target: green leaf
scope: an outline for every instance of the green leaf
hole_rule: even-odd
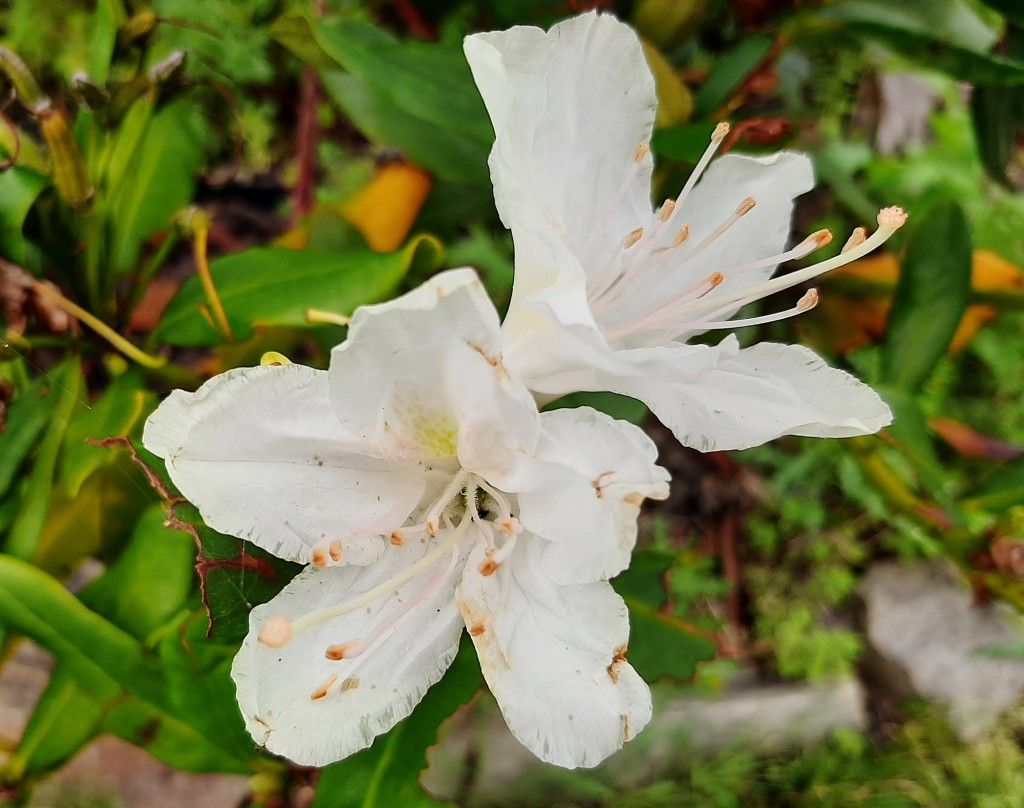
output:
[[[186,607],[192,588],[196,547],[188,535],[166,528],[164,508],[154,504],[142,515],[125,550],[105,573],[85,587],[78,595],[83,603],[123,629],[142,642],[148,642],[152,634],[165,626]]]
[[[162,677],[134,639],[83,605],[57,581],[31,565],[9,556],[0,555],[0,623],[17,633],[29,637],[60,659],[76,679],[101,698],[113,698],[123,689],[137,689],[151,697],[158,694]]]
[[[365,22],[337,18],[318,21],[312,27],[317,44],[346,72],[322,71],[325,89],[337,101],[361,131],[375,143],[400,148],[416,163],[444,179],[490,187],[486,160],[494,137],[486,112],[461,48],[445,44],[399,41],[382,29]]]
[[[205,525],[197,509],[188,502],[173,504],[169,526],[192,535],[200,550],[196,565],[202,585],[203,602],[207,609],[209,620],[209,636],[226,639],[243,637],[248,632],[250,611],[254,606],[269,601],[302,569],[301,565],[291,563],[277,558],[246,541],[219,533]]]
[[[259,248],[229,255],[211,263],[211,274],[236,339],[243,339],[251,335],[254,326],[306,326],[306,309],[315,308],[350,315],[357,306],[385,300],[395,291],[404,276],[414,268],[437,269],[441,260],[441,245],[426,235],[411,240],[403,250],[387,254],[358,250],[342,252],[298,251],[274,248]],[[168,307],[155,333],[156,338],[168,344],[186,346],[211,346],[221,342],[221,338],[205,316],[207,302],[197,277],[189,279]]]
[[[80,361],[76,357],[66,361],[62,367],[51,374],[50,381],[56,389],[52,394],[57,398],[47,430],[36,455],[19,511],[4,544],[4,551],[21,558],[30,558],[34,555],[46,518],[52,493],[58,455],[74,407],[78,402],[84,384]]]
[[[1000,512],[1013,507],[1024,505],[1024,459],[1020,459],[1002,466],[988,478],[985,482],[970,498],[966,504],[971,507],[984,509],[995,512]]]
[[[582,392],[569,394],[554,401],[547,409],[558,409],[588,406],[605,413],[617,419],[639,424],[645,420],[649,411],[644,403],[630,397],[608,392]]]
[[[104,718],[104,709],[101,703],[79,684],[68,671],[68,666],[58,660],[45,691],[34,709],[17,748],[4,768],[4,779],[18,781],[27,776],[33,776],[58,768],[70,759],[99,734]]]
[[[138,100],[124,120],[108,175],[110,199],[106,206],[114,225],[111,252],[115,269],[120,272],[130,270],[137,261],[144,241],[156,233],[169,227],[174,214],[192,200],[195,188],[195,178],[204,161],[205,134],[193,104],[178,100],[158,110],[156,98]],[[136,131],[124,131],[130,127]]]
[[[1024,25],[1024,8],[1019,0],[981,0],[984,4],[996,10],[1002,14],[1008,19],[1019,25]]]
[[[426,764],[426,750],[435,743],[439,726],[478,691],[481,679],[478,663],[471,643],[464,637],[459,653],[443,679],[432,687],[411,715],[393,728],[388,734],[378,737],[371,747],[323,769],[312,808],[434,808],[450,804],[435,799],[424,793],[419,784],[419,777]]]
[[[714,126],[709,124],[700,123],[662,129],[655,131],[651,141],[651,148],[657,156],[665,158],[678,160],[692,164],[696,164],[709,146]]]
[[[1009,88],[996,86],[977,85],[971,93],[971,113],[980,159],[991,177],[1008,186],[1012,186],[1007,174],[1008,166],[1014,154],[1018,135],[1024,125],[1024,87]],[[1024,56],[1024,29],[1010,25],[1002,44],[1004,54],[1020,59]]]
[[[630,568],[617,577],[612,583],[629,608],[630,624],[629,661],[646,681],[651,682],[664,676],[684,680],[693,677],[698,662],[712,658],[715,652],[714,643],[696,633],[694,629],[683,621],[663,611],[667,598],[663,578],[676,558],[670,554],[647,550],[634,553]]]
[[[196,687],[205,671],[201,663],[189,669],[187,682],[169,689],[165,667],[128,634],[83,605],[57,581],[31,565],[11,557],[0,555],[0,625],[30,638],[54,655],[82,688],[109,708],[103,728],[145,748],[168,764],[195,771],[248,772],[248,762],[235,751],[231,733],[222,728],[211,734],[202,734],[190,721],[209,722],[209,715],[196,715],[190,710],[174,711],[174,695],[183,687]],[[174,640],[184,643],[186,639],[176,636]]]
[[[60,398],[49,377],[41,376],[9,405],[7,427],[0,435],[0,498],[6,495],[22,466],[52,417],[54,409]]]
[[[935,453],[932,436],[927,425],[927,418],[919,402],[913,393],[905,390],[879,387],[878,391],[893,412],[893,423],[888,430],[889,435],[896,443],[903,457],[911,463],[921,488],[929,498],[941,506],[945,516],[952,524],[961,526],[966,524],[966,518],[956,500],[946,491],[949,475]]]
[[[893,298],[882,355],[881,378],[885,384],[907,391],[917,391],[929,377],[940,359],[944,356],[971,298],[972,243],[970,227],[962,208],[954,201],[943,201],[936,205],[915,228],[911,236]]]
[[[969,5],[961,0],[902,0],[898,4],[887,0],[843,0],[829,6],[820,12],[823,19],[840,20],[854,25],[865,23],[897,31],[912,32],[959,47],[982,53],[988,50],[998,38],[997,33],[987,26]]]
[[[59,474],[62,486],[71,496],[75,496],[87,478],[101,466],[111,462],[112,455],[107,449],[87,442],[129,434],[145,413],[151,410],[154,396],[146,391],[140,374],[131,371],[116,378],[92,407],[81,406],[75,411],[66,433]]]
[[[837,29],[883,45],[934,70],[945,72],[956,78],[974,83],[1008,85],[1024,83],[1024,61],[986,52],[997,37],[965,4],[927,0],[902,0],[899,4],[881,0],[848,0],[818,12],[818,20],[839,25]]]
[[[230,676],[231,665],[239,644],[209,640],[205,635],[207,623],[201,610],[185,615],[183,620],[164,633],[157,648],[162,669],[168,680],[169,713],[185,718],[190,728],[198,731],[203,737],[214,740],[219,751],[228,750],[238,761],[253,756],[254,745],[237,704],[235,685]]]
[[[26,243],[21,231],[26,218],[39,195],[50,183],[49,177],[25,166],[16,165],[0,172],[0,255],[17,264],[22,265],[26,262]]]
[[[710,116],[715,110],[726,102],[734,91],[747,76],[767,55],[773,44],[773,40],[768,36],[753,34],[745,37],[736,46],[717,57],[704,83],[695,96],[694,118],[704,118]]]

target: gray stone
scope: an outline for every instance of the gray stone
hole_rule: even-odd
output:
[[[622,750],[593,770],[566,771],[540,762],[511,736],[491,698],[482,699],[444,728],[440,745],[432,750],[424,784],[433,794],[469,806],[506,806],[514,793],[516,806],[549,805],[554,801],[591,801],[671,777],[695,755],[733,746],[765,751],[820,741],[842,727],[859,731],[866,725],[862,689],[855,679],[822,684],[776,685],[736,684],[715,698],[693,697],[667,685],[654,686],[654,716],[650,725]]]
[[[946,702],[950,723],[961,739],[970,741],[991,726],[1004,710],[1014,704],[1024,692],[1024,660],[992,659],[977,653],[982,647],[1022,642],[1024,631],[1020,615],[1004,604],[975,605],[970,589],[947,563],[929,563],[909,566],[893,563],[876,564],[863,579],[860,590],[865,606],[865,630],[873,656],[871,671],[876,679],[897,695],[912,695]]]

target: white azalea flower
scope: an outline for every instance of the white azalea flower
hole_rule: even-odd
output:
[[[744,305],[856,259],[881,244],[906,218],[898,208],[883,210],[873,237],[857,231],[842,256],[770,281],[779,263],[806,256],[832,239],[824,230],[785,251],[794,197],[813,187],[812,167],[805,155],[784,152],[767,158],[725,156],[707,168],[728,127],[722,125],[682,191],[655,211],[650,202],[651,155],[648,146],[656,109],[655,85],[634,31],[611,17],[589,13],[554,26],[549,33],[529,26],[467,37],[464,48],[497,135],[489,162],[498,211],[514,237],[516,274],[512,302],[504,326],[506,364],[543,400],[574,391],[609,390],[643,400],[683,443],[703,451],[751,447],[785,434],[837,437],[872,433],[891,422],[890,410],[872,390],[800,346],[761,344],[742,350],[732,334],[715,346],[684,344],[688,338],[706,331],[770,322],[810,308],[818,298],[812,290],[790,311],[744,320],[728,320]]]
[[[514,734],[540,758],[562,766],[593,766],[631,738],[651,718],[650,692],[624,658],[628,634],[627,609],[606,580],[626,567],[636,538],[636,517],[643,498],[667,496],[667,473],[655,464],[656,448],[639,429],[586,408],[539,414],[530,393],[503,367],[498,316],[472,270],[449,271],[395,301],[357,310],[346,342],[334,350],[326,373],[297,365],[238,369],[214,378],[193,394],[174,392],[147,422],[143,443],[165,460],[172,479],[213,528],[250,540],[281,557],[313,563],[271,601],[252,610],[250,629],[232,670],[248,729],[260,744],[301,764],[322,765],[351,755],[407,715],[454,659],[463,628],[468,627],[487,680]]]

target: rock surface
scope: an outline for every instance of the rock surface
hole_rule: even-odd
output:
[[[653,687],[655,699],[653,722],[631,743],[594,770],[566,771],[541,763],[511,736],[491,698],[481,699],[444,729],[441,744],[432,750],[424,784],[433,794],[466,806],[509,806],[509,795],[514,793],[517,806],[548,805],[558,801],[584,803],[671,777],[697,753],[714,751],[735,744],[747,749],[770,750],[822,740],[839,728],[863,729],[866,723],[862,687],[854,679],[819,685],[766,685],[738,684],[716,698],[685,697],[667,687]]]
[[[1019,616],[1003,604],[975,605],[970,590],[945,563],[928,563],[908,567],[894,562],[875,565],[861,582],[860,593],[865,605],[865,631],[874,657],[868,661],[874,679],[896,694],[941,700],[947,703],[950,723],[961,739],[972,740],[992,725],[998,716],[1024,695],[1024,660],[992,659],[977,653],[983,647],[1020,643],[1024,638],[1024,627]]]

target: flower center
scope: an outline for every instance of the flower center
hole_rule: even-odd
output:
[[[756,207],[756,199],[744,198],[733,213],[707,234],[693,234],[689,225],[679,222],[683,205],[729,130],[728,125],[720,124],[714,131],[711,142],[678,196],[665,202],[646,227],[638,227],[623,237],[621,246],[598,273],[588,273],[587,295],[591,310],[607,340],[615,347],[646,347],[668,344],[706,330],[760,325],[793,316],[815,307],[819,297],[813,288],[791,309],[758,317],[735,320],[728,319],[743,306],[778,291],[790,288],[862,257],[883,243],[906,221],[906,214],[899,207],[884,208],[878,215],[878,229],[870,238],[858,227],[840,255],[777,278],[762,281],[763,272],[787,261],[801,259],[832,242],[829,230],[818,231],[787,251],[741,264],[721,268],[702,278],[692,263]],[[631,168],[609,211],[580,252],[580,262],[585,261],[590,246],[635,177],[636,168],[646,155],[646,149],[638,148]]]
[[[355,674],[371,653],[407,622],[421,604],[428,600],[449,577],[469,548],[463,545],[466,539],[483,541],[486,545],[485,560],[478,568],[482,575],[492,575],[512,551],[522,527],[514,515],[509,499],[479,476],[461,468],[452,477],[434,503],[424,511],[421,522],[396,528],[390,535],[391,544],[401,548],[409,537],[424,536],[440,539],[425,555],[386,580],[354,598],[309,612],[293,620],[280,615],[270,618],[260,631],[259,642],[272,648],[285,647],[296,635],[395,595],[400,587],[428,570],[433,570],[426,582],[409,598],[386,614],[380,609],[378,618],[370,623],[362,634],[325,646],[325,658],[335,661],[348,660],[346,667],[333,675],[312,693],[311,699],[322,698],[337,689],[346,690],[359,685]]]

